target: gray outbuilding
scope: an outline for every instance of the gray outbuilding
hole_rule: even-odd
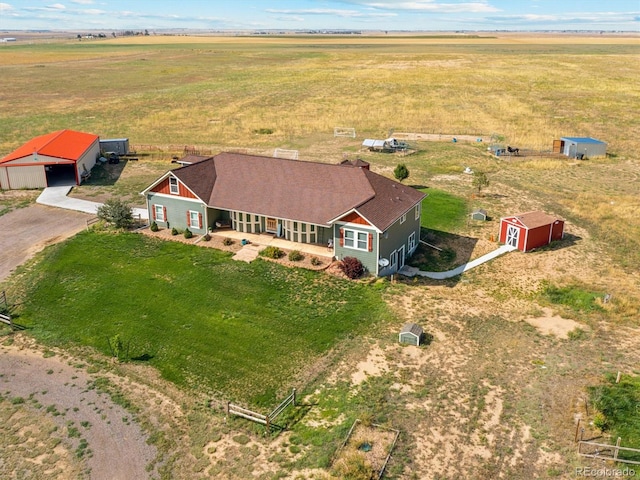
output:
[[[420,345],[424,334],[423,328],[414,323],[408,323],[403,326],[401,331],[399,335],[399,342],[402,343],[418,346]]]
[[[483,209],[477,209],[472,212],[471,217],[473,220],[486,221],[487,219],[487,211]]]
[[[571,158],[583,159],[584,158],[599,157],[606,156],[607,145],[605,142],[589,137],[563,137],[560,139],[559,152]],[[554,151],[557,148],[554,141]]]
[[[129,138],[120,138],[118,139],[100,139],[100,150],[103,152],[114,152],[119,155],[125,155],[129,153]]]

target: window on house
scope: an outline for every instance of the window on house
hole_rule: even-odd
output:
[[[158,221],[164,222],[165,220],[165,211],[163,205],[156,205],[158,204],[154,205],[155,215],[155,220]]]
[[[400,220],[400,224],[403,224],[406,220],[406,214],[407,213],[403,214]]]
[[[415,249],[416,245],[416,236],[415,232],[412,232],[408,238],[408,249],[410,252]]]
[[[170,177],[169,179],[170,191],[171,194],[179,194],[179,192],[178,179],[174,177]]]
[[[349,248],[367,251],[368,249],[368,238],[369,234],[366,232],[361,232],[344,228],[344,247]]]
[[[196,228],[196,229],[200,228],[200,216],[199,212],[195,211],[189,211],[189,227],[192,228]]]
[[[420,213],[421,205],[419,204],[417,204],[415,208],[415,220],[418,220],[420,217]]]

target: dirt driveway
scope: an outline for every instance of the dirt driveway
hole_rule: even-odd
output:
[[[15,268],[49,245],[71,236],[86,227],[86,221],[90,216],[83,213],[39,205],[34,205],[24,208],[15,210],[0,217],[0,282],[4,281]]]
[[[30,411],[34,408],[57,425],[56,429],[50,429],[51,434],[65,440],[55,456],[46,450],[38,452],[40,462],[49,467],[40,470],[38,460],[30,460],[34,455],[24,453],[28,460],[20,461],[10,454],[0,466],[0,476],[15,470],[19,473],[36,472],[35,478],[86,478],[94,480],[123,480],[153,478],[157,472],[148,468],[156,456],[156,448],[146,443],[146,436],[130,412],[114,402],[108,394],[96,387],[105,377],[88,373],[86,365],[78,360],[69,359],[58,353],[52,356],[45,354],[26,339],[17,339],[16,345],[0,344],[0,392],[9,399],[23,399]],[[74,462],[65,461],[65,448],[69,448],[81,462],[83,469],[82,475],[72,468]],[[37,443],[25,425],[16,432],[21,439],[33,448]],[[15,435],[10,425],[3,425],[0,431],[7,429]],[[9,422],[16,416],[26,415],[22,413],[12,415]]]

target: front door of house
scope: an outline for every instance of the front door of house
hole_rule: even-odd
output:
[[[272,233],[276,233],[277,231],[277,220],[274,218],[267,217],[266,220],[266,232]]]
[[[405,247],[403,244],[398,250],[398,270],[402,269],[405,264]]]
[[[506,244],[513,247],[517,248],[518,244],[518,238],[519,230],[517,227],[509,225],[507,229],[506,238]]]

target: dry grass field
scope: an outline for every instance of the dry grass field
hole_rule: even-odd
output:
[[[205,397],[178,391],[140,365],[98,365],[111,371],[111,387],[136,407],[136,417],[165,453],[166,478],[327,479],[334,473],[324,431],[346,433],[348,414],[365,405],[375,421],[402,431],[388,470],[389,478],[415,479],[494,478],[515,479],[576,478],[575,467],[593,464],[577,456],[574,438],[577,417],[594,436],[584,404],[587,386],[598,384],[609,371],[640,375],[640,121],[640,37],[500,35],[483,38],[433,38],[407,35],[395,37],[152,37],[85,42],[0,46],[0,72],[5,80],[0,99],[0,156],[32,137],[66,127],[106,137],[128,137],[141,154],[139,162],[127,162],[99,180],[74,190],[74,195],[101,199],[114,193],[131,199],[189,145],[207,151],[237,150],[271,155],[275,148],[298,149],[302,159],[336,163],[346,157],[368,160],[374,171],[390,176],[397,163],[405,162],[411,173],[406,183],[441,189],[464,199],[469,208],[484,207],[493,219],[483,224],[469,222],[455,231],[455,249],[475,257],[494,248],[499,217],[539,208],[566,218],[566,240],[531,253],[510,253],[448,282],[402,279],[384,289],[384,298],[402,320],[419,322],[434,339],[422,348],[397,346],[398,325],[379,325],[365,339],[350,339],[326,357],[310,365],[298,381],[304,392],[304,414],[290,430],[268,439],[242,421],[229,420],[217,409],[212,416]],[[608,143],[608,157],[581,161],[540,156],[495,157],[487,153],[487,143],[415,142],[420,152],[405,158],[361,150],[362,138],[385,138],[390,131],[492,136],[503,144],[536,151],[550,151],[553,140],[565,136],[592,136]],[[545,293],[550,286],[591,293],[597,298],[593,310],[551,301]],[[5,399],[0,404],[2,415],[38,445],[46,445],[46,438],[24,429],[14,416],[17,406]],[[491,184],[478,195],[463,169],[486,172]],[[356,139],[332,137],[336,126],[356,128]],[[59,452],[58,463],[74,472],[79,468],[68,455]],[[13,208],[9,194],[0,192],[0,204]],[[599,299],[608,292],[612,300],[605,304]]]

